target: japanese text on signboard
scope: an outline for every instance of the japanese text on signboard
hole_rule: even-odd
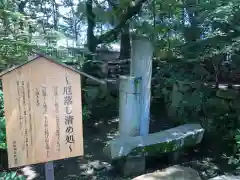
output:
[[[66,131],[66,142],[68,145],[70,152],[72,152],[72,143],[74,143],[74,134],[73,123],[74,117],[72,113],[72,105],[73,101],[72,96],[72,87],[66,76],[66,86],[64,86],[63,94],[64,96],[65,115],[65,119]]]

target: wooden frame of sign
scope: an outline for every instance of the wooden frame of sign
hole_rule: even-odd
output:
[[[82,109],[81,96],[81,74],[101,83],[103,82],[85,73],[77,71],[70,67],[60,63],[42,54],[38,55],[20,66],[14,67],[5,71],[0,74],[2,81],[4,97],[4,104],[5,110],[8,159],[9,168],[24,166],[32,164],[41,163],[72,157],[80,156],[84,155],[83,148]]]

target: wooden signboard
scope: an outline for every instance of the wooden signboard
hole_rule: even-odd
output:
[[[55,160],[83,155],[83,141],[82,118],[81,89],[81,82],[79,73],[68,67],[42,56],[38,56],[25,64],[5,72],[0,75],[2,80],[4,96],[8,153],[8,162],[10,168],[33,164],[46,162]]]

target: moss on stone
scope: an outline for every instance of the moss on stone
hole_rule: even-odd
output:
[[[144,153],[147,156],[152,155],[150,156],[157,154],[173,152],[178,150],[184,147],[191,146],[197,144],[202,137],[202,135],[203,134],[199,133],[195,135],[188,136],[182,139],[179,139],[168,142],[160,142],[162,143],[155,144],[148,146],[142,147],[138,147],[132,150],[129,155],[132,156],[136,156],[142,154],[140,153]]]
[[[216,94],[216,96],[224,99],[230,99],[228,100],[236,99],[238,94],[238,91],[233,89],[226,89],[228,90],[219,89]]]

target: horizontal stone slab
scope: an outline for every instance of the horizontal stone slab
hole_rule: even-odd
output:
[[[103,151],[106,156],[111,159],[118,159],[127,156],[135,156],[143,152],[145,156],[163,153],[172,152],[186,146],[193,146],[201,142],[203,137],[204,131],[200,124],[186,124],[180,126],[159,132],[155,133],[149,134],[145,136],[127,137],[128,138],[119,137],[115,139],[110,141],[105,147]]]
[[[209,179],[210,180],[240,180],[240,176],[228,175],[222,175],[220,176],[219,176]]]

